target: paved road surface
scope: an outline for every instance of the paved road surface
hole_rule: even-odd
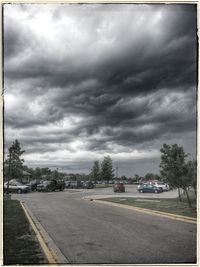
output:
[[[82,199],[83,196],[99,194],[99,190],[67,190],[64,192],[42,193],[34,193],[17,195],[13,195],[13,197],[23,200],[28,206],[55,242],[70,263],[85,264],[95,264],[99,263],[112,264],[122,263],[133,264],[145,264],[194,263],[196,256],[196,225],[190,223],[182,222],[129,210],[116,207],[113,207],[87,200]]]

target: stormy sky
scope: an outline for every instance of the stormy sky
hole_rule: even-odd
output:
[[[119,166],[119,176],[124,175],[131,176],[135,174],[144,175],[148,172],[159,173],[160,149],[163,143],[182,145],[191,158],[196,158],[196,79],[197,67],[196,6],[191,4],[68,4],[4,4],[4,139],[5,153],[15,139],[19,140],[22,148],[26,151],[23,155],[26,165],[33,167],[47,167],[70,173],[84,172],[89,173],[94,160],[102,160],[104,156],[110,155],[113,161],[113,167]]]

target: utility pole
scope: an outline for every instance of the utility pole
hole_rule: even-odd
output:
[[[118,166],[117,164],[116,171],[116,176],[118,179]]]

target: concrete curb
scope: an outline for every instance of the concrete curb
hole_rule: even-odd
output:
[[[52,239],[42,226],[37,219],[30,210],[24,202],[20,201],[22,207],[29,221],[29,222],[33,229],[39,242],[42,249],[50,265],[51,264],[60,264],[60,263],[64,264],[66,263],[70,263],[62,253],[56,245]]]
[[[197,220],[195,218],[179,215],[172,214],[170,213],[153,210],[143,208],[135,207],[123,204],[114,203],[112,202],[95,199],[91,199],[93,198],[87,200],[89,200],[95,201],[94,202],[108,205],[117,207],[124,208],[131,210],[135,210],[136,211],[158,216],[164,217],[172,219],[186,222],[196,224],[197,222]]]

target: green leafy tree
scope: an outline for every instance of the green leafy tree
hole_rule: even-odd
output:
[[[90,177],[96,181],[96,180],[100,178],[100,171],[101,173],[100,165],[99,161],[94,161],[93,168],[92,166]]]
[[[20,142],[17,140],[15,140],[8,150],[9,152],[6,160],[5,163],[7,167],[7,174],[9,177],[9,179],[20,179],[22,174],[23,166],[24,159],[21,158],[22,154],[26,151],[21,149]]]
[[[101,164],[101,176],[102,180],[107,180],[107,181],[112,179],[114,176],[114,171],[112,165],[112,158],[111,160],[110,156],[106,156],[106,158],[105,156]]]
[[[145,179],[148,180],[153,180],[154,178],[154,174],[152,173],[148,173],[145,175]]]
[[[154,174],[154,179],[157,180],[161,181],[161,176],[157,174]]]
[[[168,183],[172,188],[178,188],[179,195],[179,199],[181,202],[181,198],[180,189],[182,189],[186,193],[189,206],[191,207],[191,202],[188,193],[188,187],[189,187],[191,183],[191,179],[189,176],[188,167],[185,161],[186,157],[188,156],[184,151],[183,147],[179,146],[176,144],[170,145],[164,144],[160,151],[161,151],[161,155],[160,172],[162,176],[164,181]]]
[[[186,165],[187,171],[187,177],[189,178],[189,182],[190,184],[194,189],[195,195],[197,195],[197,161],[195,160],[191,160],[189,161],[188,161]]]

